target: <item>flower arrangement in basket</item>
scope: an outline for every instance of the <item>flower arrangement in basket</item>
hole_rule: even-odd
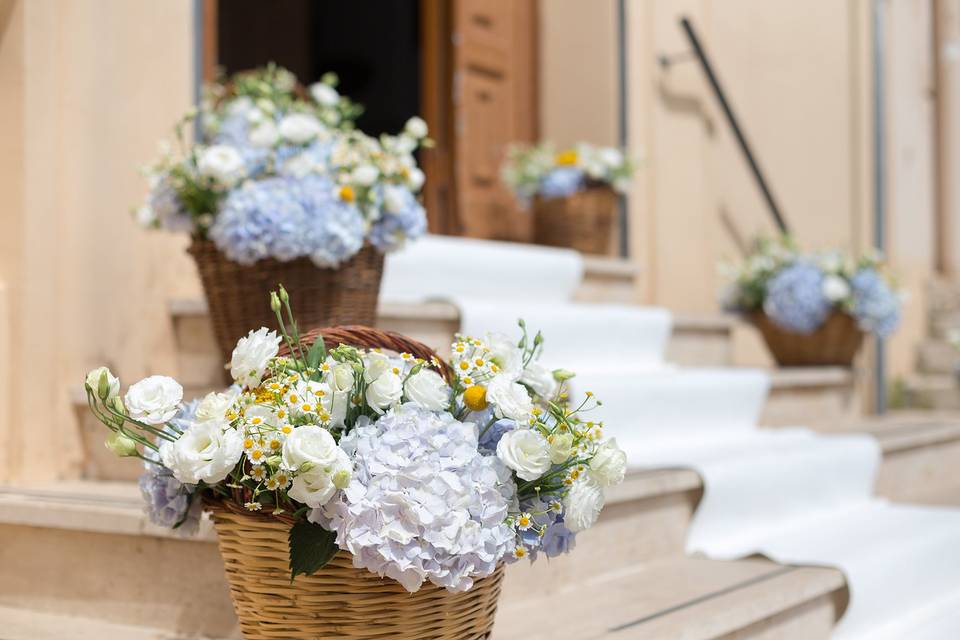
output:
[[[336,92],[336,77],[331,74],[304,90],[289,71],[272,65],[256,71],[241,73],[208,87],[200,107],[191,111],[176,125],[177,148],[165,148],[160,159],[146,170],[151,187],[146,202],[136,213],[142,225],[190,234],[193,240],[189,250],[196,260],[221,350],[226,358],[235,343],[251,326],[271,325],[273,318],[260,302],[280,280],[303,301],[297,313],[303,326],[321,326],[346,323],[373,324],[382,270],[382,254],[426,232],[426,215],[417,197],[425,178],[413,155],[419,146],[428,144],[426,123],[416,116],[409,120],[400,135],[373,138],[354,128],[353,121],[362,109]],[[184,133],[190,123],[200,128],[195,142],[188,142]]]
[[[534,240],[541,244],[574,248],[585,253],[604,254],[610,251],[617,204],[617,193],[626,191],[633,172],[633,164],[623,152],[615,148],[580,143],[572,148],[557,152],[551,145],[515,146],[509,150],[501,170],[502,178],[524,207],[533,202],[534,228]]]
[[[901,297],[878,255],[867,255],[855,260],[836,251],[807,254],[801,253],[789,237],[759,240],[743,265],[732,269],[732,282],[722,295],[722,305],[729,310],[747,314],[761,332],[772,354],[778,363],[785,366],[828,365],[850,366],[866,331],[885,338],[895,331],[900,319]]]
[[[142,458],[147,468],[140,484],[151,520],[167,527],[194,530],[204,506],[212,512],[244,637],[314,638],[335,628],[343,638],[485,638],[490,631],[504,563],[571,551],[578,532],[593,525],[604,503],[604,488],[622,481],[627,461],[615,441],[602,439],[602,423],[588,415],[601,404],[590,394],[576,403],[566,394],[570,371],[549,371],[538,362],[544,339],[523,332],[517,343],[502,335],[457,336],[447,362],[423,345],[393,333],[362,327],[339,327],[300,334],[284,289],[271,300],[281,334],[262,328],[241,339],[232,354],[232,388],[183,405],[181,386],[168,377],[152,376],[131,386],[121,400],[119,381],[105,367],[89,372],[85,386],[91,410],[111,431],[106,444],[115,454]]]

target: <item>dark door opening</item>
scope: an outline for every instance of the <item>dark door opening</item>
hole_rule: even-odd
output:
[[[421,61],[420,56],[420,3],[408,0],[287,0],[266,4],[260,0],[232,0],[218,3],[217,18],[217,62],[228,74],[274,62],[293,71],[306,86],[314,82],[330,70],[340,77],[339,91],[365,106],[365,111],[358,121],[359,128],[371,135],[399,132],[408,118],[420,112]]]

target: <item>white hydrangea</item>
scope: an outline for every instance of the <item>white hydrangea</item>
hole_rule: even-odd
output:
[[[409,591],[417,591],[426,579],[455,593],[472,587],[474,579],[491,575],[502,558],[515,547],[515,534],[504,521],[511,509],[516,510],[515,486],[509,470],[496,458],[482,456],[477,449],[477,426],[460,422],[447,413],[437,414],[409,403],[393,409],[373,424],[364,417],[339,444],[356,463],[351,483],[322,508],[311,511],[310,519],[337,533],[337,545],[353,554],[354,566],[397,580]]]

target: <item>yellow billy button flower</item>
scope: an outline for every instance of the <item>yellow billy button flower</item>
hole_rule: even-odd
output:
[[[578,155],[576,151],[571,149],[568,149],[557,154],[555,159],[557,164],[563,166],[569,166],[576,165],[578,160]]]
[[[473,385],[465,390],[463,396],[465,405],[473,411],[481,411],[487,408],[488,404],[486,396],[486,390],[483,386],[477,385]]]
[[[340,187],[338,194],[341,199],[346,202],[352,203],[356,200],[356,196],[354,190],[350,185],[344,185]]]

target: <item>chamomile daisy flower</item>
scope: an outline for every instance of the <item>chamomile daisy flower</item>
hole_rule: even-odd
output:
[[[266,470],[264,466],[260,465],[256,465],[251,468],[248,474],[251,479],[257,482],[262,482],[266,476]]]
[[[522,531],[526,531],[530,529],[533,525],[533,519],[531,513],[521,513],[516,519],[516,526],[518,530]]]
[[[252,501],[244,503],[244,507],[249,511],[253,511],[254,512],[262,510],[262,504],[256,501]]]

